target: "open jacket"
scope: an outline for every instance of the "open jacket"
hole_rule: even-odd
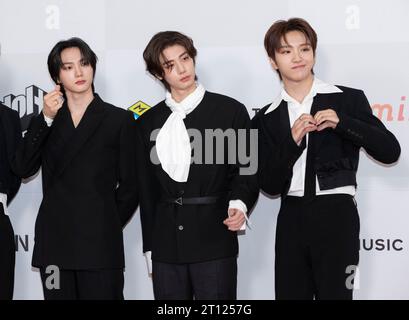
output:
[[[358,168],[360,147],[364,148],[369,155],[382,163],[389,164],[397,161],[400,155],[400,145],[395,137],[372,112],[371,108],[363,91],[345,87],[337,86],[343,93],[318,94],[314,97],[311,109],[311,116],[321,110],[332,108],[337,114],[340,121],[334,130],[329,128],[319,132],[313,132],[309,134],[309,140],[314,139],[314,167],[321,191],[349,185],[357,186],[356,173]],[[261,189],[267,193],[273,195],[281,194],[282,199],[286,197],[291,183],[293,166],[306,147],[305,143],[298,146],[292,138],[287,103],[284,99],[274,111],[265,114],[270,104],[261,109],[252,120],[252,127],[259,130],[259,165],[258,178]]]

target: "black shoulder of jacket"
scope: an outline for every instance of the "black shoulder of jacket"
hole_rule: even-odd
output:
[[[355,88],[354,88],[338,85],[335,86],[340,89],[344,93],[348,95],[353,95],[362,94],[364,93],[363,90]]]
[[[163,100],[151,107],[136,119],[137,124],[138,123],[145,123],[143,124],[149,123],[160,114],[165,112],[169,112],[169,111],[165,103],[165,100]]]
[[[17,115],[18,117],[18,113],[17,111],[10,108],[1,103],[0,104],[0,112],[4,113],[10,116],[13,114]]]
[[[221,94],[208,91],[206,91],[205,96],[204,98],[210,102],[216,102],[219,104],[221,104],[229,106],[238,106],[236,105],[245,106],[241,102],[231,97]]]

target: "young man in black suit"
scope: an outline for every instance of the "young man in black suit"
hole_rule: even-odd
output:
[[[276,299],[352,299],[352,288],[347,285],[348,267],[356,268],[359,258],[359,217],[354,199],[360,147],[364,148],[374,159],[387,164],[397,161],[400,154],[400,146],[393,134],[374,116],[364,93],[360,90],[324,83],[316,78],[313,71],[317,41],[317,35],[311,26],[303,19],[294,18],[287,21],[276,21],[266,33],[264,45],[272,65],[282,81],[283,87],[276,100],[262,109],[253,120],[253,127],[259,129],[259,168],[258,175],[261,188],[268,194],[281,194],[281,206],[277,222],[275,275]]]
[[[136,154],[146,156],[139,160],[141,193],[140,209],[142,222],[144,252],[152,254],[154,295],[156,299],[236,299],[238,242],[236,232],[245,224],[246,214],[252,207],[258,195],[258,189],[255,173],[241,171],[250,163],[239,163],[237,156],[230,163],[230,156],[246,150],[245,142],[240,145],[237,140],[222,141],[221,148],[214,148],[206,144],[206,132],[217,130],[221,133],[231,132],[230,138],[236,139],[239,131],[246,132],[250,129],[250,120],[245,106],[229,97],[207,91],[196,81],[195,64],[196,50],[190,38],[178,32],[168,31],[158,33],[151,39],[144,52],[144,58],[149,72],[163,83],[167,90],[165,99],[145,113],[137,121],[140,140],[138,144],[144,149]],[[218,163],[219,156],[225,157]]]
[[[8,216],[8,211],[7,207],[16,194],[21,184],[21,179],[14,174],[11,169],[13,159],[16,149],[22,138],[21,131],[20,119],[17,112],[5,106],[0,103],[0,300],[11,300],[13,297],[14,279],[15,259],[15,242],[13,229]]]
[[[43,196],[35,227],[35,242],[32,265],[40,269],[45,299],[123,299],[123,285],[124,252],[122,229],[130,218],[136,208],[138,202],[136,181],[134,120],[131,113],[104,102],[94,91],[93,81],[96,69],[97,57],[87,44],[77,37],[56,44],[48,56],[48,66],[51,77],[57,85],[55,89],[44,97],[44,108],[40,115],[32,120],[23,142],[16,155],[15,170],[21,177],[30,177],[42,168]],[[54,278],[56,271],[55,267],[59,273],[59,289]]]

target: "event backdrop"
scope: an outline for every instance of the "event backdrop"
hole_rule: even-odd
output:
[[[156,32],[166,30],[179,30],[192,37],[198,50],[197,71],[200,82],[209,90],[232,96],[245,104],[252,118],[257,110],[273,100],[280,90],[279,80],[269,64],[263,48],[263,39],[266,31],[275,20],[298,16],[307,19],[317,31],[319,37],[315,74],[326,82],[364,89],[374,111],[401,142],[402,154],[398,163],[390,166],[379,165],[362,150],[358,182],[357,201],[361,219],[361,234],[360,269],[355,299],[409,299],[409,104],[409,2],[405,0],[335,0],[285,0],[281,1],[261,0],[252,1],[238,0],[177,1],[98,0],[0,0],[0,101],[19,112],[25,130],[30,118],[42,110],[42,96],[54,87],[46,68],[47,54],[57,41],[74,36],[82,37],[96,52],[99,58],[95,80],[96,90],[104,100],[126,109],[141,101],[152,106],[164,98],[164,89],[146,73],[142,55],[145,45]],[[274,299],[274,250],[276,221],[280,200],[261,195],[251,217],[252,229],[239,237],[240,245],[238,280],[238,299]],[[17,249],[15,299],[43,299],[39,271],[30,266],[34,241],[33,230],[38,208],[42,197],[41,173],[24,183],[10,208],[12,222],[15,228]],[[124,232],[126,256],[125,299],[153,299],[152,285],[142,253],[140,220],[138,210]]]

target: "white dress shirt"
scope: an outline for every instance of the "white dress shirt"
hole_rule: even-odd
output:
[[[342,90],[333,85],[325,83],[315,77],[310,91],[301,103],[293,98],[282,88],[280,94],[270,106],[267,110],[266,114],[277,108],[283,100],[287,102],[290,122],[290,126],[292,127],[297,119],[304,113],[310,114],[314,97],[318,94],[327,94],[342,93]],[[293,167],[293,174],[289,191],[287,195],[291,196],[304,197],[304,187],[306,168],[306,161],[308,145],[308,133],[306,139],[307,145],[300,157],[298,158]],[[355,196],[355,185],[344,186],[327,190],[320,190],[318,181],[316,177],[316,195],[339,194],[349,194]]]

